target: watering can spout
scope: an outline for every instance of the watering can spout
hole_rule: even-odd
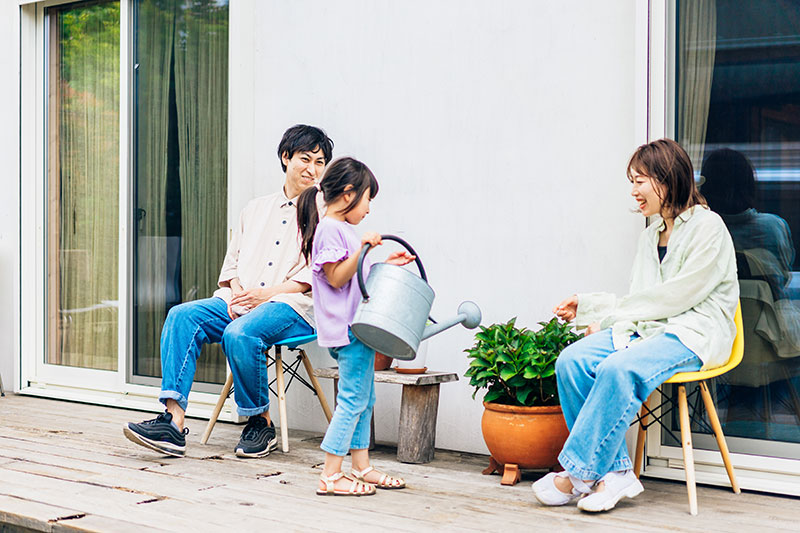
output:
[[[449,319],[436,324],[429,325],[425,329],[422,336],[422,341],[432,336],[448,329],[460,323],[466,328],[473,329],[479,325],[482,317],[479,307],[473,302],[469,301],[465,301],[458,307],[458,315]]]

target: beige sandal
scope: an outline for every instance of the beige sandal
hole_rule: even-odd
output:
[[[322,472],[319,479],[326,485],[326,489],[317,489],[317,495],[355,496],[370,495],[374,495],[376,492],[375,486],[360,480],[353,479],[342,472],[338,472],[330,476],[326,476]],[[342,478],[353,481],[347,491],[335,489],[335,482]]]
[[[372,465],[361,471],[353,469],[351,470],[351,474],[359,481],[371,484],[382,489],[401,489],[406,487],[405,481],[401,478],[396,478],[376,470]],[[376,471],[381,475],[377,483],[366,481],[365,476],[372,471]]]

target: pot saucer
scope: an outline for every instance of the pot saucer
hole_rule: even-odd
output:
[[[427,371],[427,367],[419,368],[406,368],[394,367],[394,369],[397,373],[406,374],[423,374]]]

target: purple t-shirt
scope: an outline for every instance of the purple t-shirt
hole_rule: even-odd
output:
[[[354,254],[358,253],[361,247],[361,241],[349,223],[333,219],[329,217],[323,217],[317,226],[313,242],[311,264],[314,311],[317,328],[318,345],[324,347],[338,347],[350,344],[348,329],[353,320],[358,304],[362,298],[356,275],[339,289],[330,286],[323,269],[324,263],[334,263],[345,259]],[[366,279],[369,272],[370,260],[365,257],[363,274]]]

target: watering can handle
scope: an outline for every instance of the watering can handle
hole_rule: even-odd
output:
[[[357,279],[364,301],[368,301],[369,297],[363,276],[363,264],[365,257],[371,246],[369,243],[364,245],[359,257],[357,271]],[[409,253],[415,256],[415,262],[420,273],[420,277],[427,282],[427,279],[425,271],[421,261],[414,250],[405,240],[393,235],[381,235],[382,240],[391,240],[397,242],[406,248]]]

